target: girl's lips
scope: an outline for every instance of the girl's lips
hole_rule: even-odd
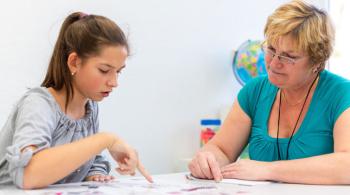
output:
[[[102,92],[102,96],[104,97],[108,97],[110,92]]]

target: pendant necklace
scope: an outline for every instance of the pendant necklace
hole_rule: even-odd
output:
[[[315,79],[313,81],[310,87],[309,88],[304,100],[303,105],[300,111],[297,119],[295,124],[291,135],[288,142],[287,147],[286,156],[286,160],[288,160],[289,156],[289,149],[290,143],[293,137],[298,123],[305,106],[307,100],[311,90],[314,84],[319,76],[318,74]],[[279,89],[280,90],[279,99],[278,115],[277,126],[277,135],[276,139],[278,154],[278,160],[280,160],[282,159],[281,156],[279,144],[279,129],[280,119],[281,107],[282,91],[283,90]],[[285,95],[284,96],[285,98]]]

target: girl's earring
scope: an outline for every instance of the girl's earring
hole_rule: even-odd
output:
[[[71,72],[71,75],[74,76],[76,72]]]

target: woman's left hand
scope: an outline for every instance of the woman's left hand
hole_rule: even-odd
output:
[[[114,177],[110,175],[102,175],[98,174],[96,175],[92,175],[85,178],[85,181],[93,181],[104,182],[108,182],[115,179],[114,178]]]
[[[243,159],[231,164],[229,164],[221,168],[221,171],[223,178],[231,178],[247,180],[269,180],[269,175],[268,162],[257,161],[245,159]]]

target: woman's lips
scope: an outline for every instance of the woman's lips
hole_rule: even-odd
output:
[[[274,74],[283,75],[285,74],[277,72],[276,71],[269,69],[270,72]]]

